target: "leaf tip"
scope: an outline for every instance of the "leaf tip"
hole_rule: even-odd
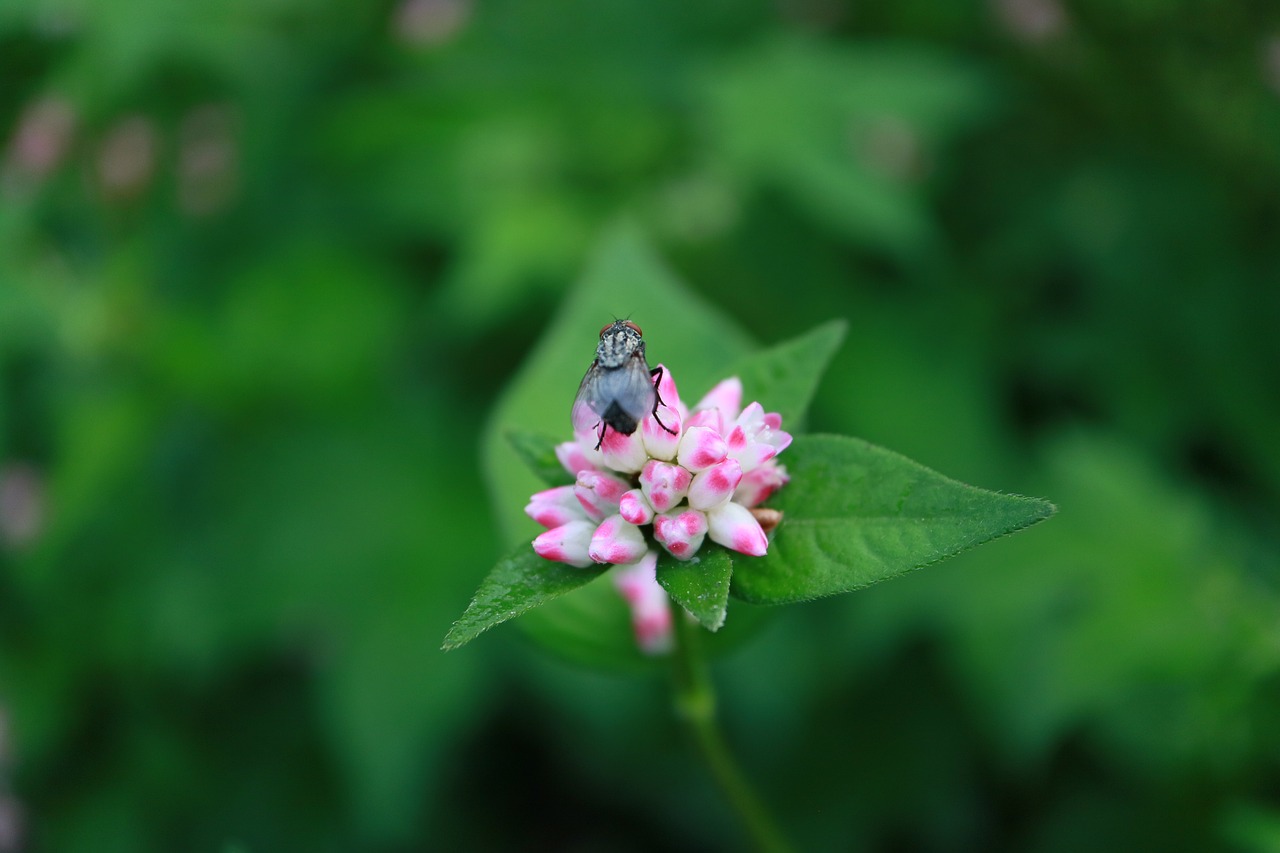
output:
[[[441,651],[446,652],[452,651],[458,649],[475,637],[463,637],[459,636],[459,624],[455,623],[446,634],[440,648]]]

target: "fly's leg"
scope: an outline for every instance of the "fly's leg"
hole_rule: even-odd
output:
[[[602,420],[599,424],[600,430],[599,432],[597,445],[595,446],[595,450],[600,450],[607,427],[607,424]]]
[[[658,406],[663,405],[658,388],[665,368],[661,365],[651,370],[651,375],[654,379],[655,399],[654,406],[651,414],[659,425],[667,432],[673,435],[677,434],[676,430],[672,429],[661,422],[657,414]]]

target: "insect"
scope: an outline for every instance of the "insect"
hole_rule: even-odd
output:
[[[656,388],[662,377],[662,366],[649,370],[645,355],[645,345],[640,327],[628,320],[616,320],[602,328],[595,358],[584,376],[573,404],[572,420],[575,431],[599,428],[596,450],[600,448],[607,428],[611,428],[623,435],[632,435],[644,417],[652,414],[663,429],[674,435],[676,431],[657,420],[657,407],[663,403]]]

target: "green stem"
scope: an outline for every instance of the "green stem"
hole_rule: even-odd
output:
[[[687,727],[702,757],[716,782],[745,827],[758,849],[767,853],[785,853],[791,849],[729,751],[716,720],[716,699],[701,647],[701,627],[677,610],[675,616],[677,645],[672,657],[676,713]]]

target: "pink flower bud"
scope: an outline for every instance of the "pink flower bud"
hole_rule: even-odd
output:
[[[726,437],[728,454],[740,462],[744,472],[749,472],[768,461],[788,447],[792,439],[790,434],[780,430],[781,418],[777,413],[765,413],[758,402],[753,402],[745,408]]]
[[[691,473],[683,467],[651,459],[645,466],[640,476],[640,487],[650,504],[656,511],[663,512],[671,509],[683,499],[690,485],[692,478]]]
[[[774,492],[790,481],[785,468],[772,459],[764,464],[744,474],[742,480],[734,493],[733,500],[747,507],[754,507],[765,500]]]
[[[701,546],[708,531],[708,518],[703,512],[690,509],[657,515],[654,519],[654,537],[670,553],[678,559],[687,560],[694,556]]]
[[[590,517],[598,520],[616,512],[622,495],[630,487],[627,482],[617,477],[599,471],[581,471],[578,476],[577,484],[573,487],[575,495],[582,507]]]
[[[673,644],[672,614],[668,595],[656,580],[657,553],[651,550],[638,562],[631,566],[624,566],[615,571],[614,584],[631,609],[633,630],[638,644],[642,651],[648,654],[659,654],[670,650]]]
[[[643,535],[638,527],[624,521],[621,515],[613,515],[603,521],[595,530],[590,540],[588,552],[591,559],[598,563],[621,564],[632,563],[643,557],[648,547]]]
[[[743,476],[740,465],[736,459],[728,458],[723,461],[694,476],[688,492],[688,504],[692,509],[707,511],[729,500],[738,486]]]
[[[539,524],[548,529],[558,527],[571,521],[584,519],[584,511],[575,494],[575,486],[562,486],[534,493],[524,511]]]
[[[596,527],[593,522],[584,520],[570,522],[545,532],[533,540],[533,547],[536,553],[549,560],[565,563],[579,568],[589,566],[593,562],[588,551],[593,533]]]
[[[694,426],[686,429],[682,437],[677,454],[677,460],[681,466],[694,473],[702,471],[724,460],[727,455],[727,448],[724,440],[716,430],[705,427]]]
[[[732,502],[728,502],[707,513],[708,534],[712,540],[734,551],[753,556],[762,556],[767,552],[768,540],[759,523],[748,509],[740,504]]]
[[[741,402],[743,394],[743,388],[739,377],[731,377],[720,382],[703,397],[694,408],[695,411],[715,409],[719,411],[723,424],[730,424],[737,418],[741,409]]]
[[[556,446],[555,451],[557,458],[568,473],[576,478],[579,472],[586,470],[592,471],[599,470],[602,457],[598,452],[585,448],[579,441],[562,442]]]
[[[666,461],[674,459],[678,448],[682,426],[682,419],[678,412],[666,405],[658,406],[657,414],[646,417],[641,424],[642,439],[648,456]],[[667,428],[674,431],[670,433]]]
[[[648,459],[640,429],[629,435],[624,435],[611,428],[606,428],[601,447],[604,464],[612,470],[627,473],[639,472]]]
[[[662,376],[656,387],[657,392],[662,404],[672,409],[679,414],[681,421],[688,417],[688,409],[681,400],[674,378],[670,370],[666,369],[665,365],[659,364],[655,369],[662,368]]]
[[[710,429],[720,435],[723,431],[725,423],[719,409],[708,409],[696,410],[690,415],[685,424],[686,429],[696,426]]]
[[[620,500],[619,513],[629,524],[642,525],[649,524],[652,520],[654,513],[653,507],[640,489],[633,489],[623,494]]]

